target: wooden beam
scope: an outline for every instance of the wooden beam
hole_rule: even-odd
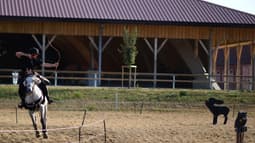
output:
[[[161,44],[158,49],[157,54],[159,53],[164,46],[168,40],[169,39],[165,39]]]
[[[89,36],[88,38],[94,48],[98,51],[98,47],[95,42],[93,37]]]
[[[228,47],[228,48],[232,48],[240,46],[251,45],[252,43],[252,41],[244,41],[246,42],[241,42],[233,43],[225,45],[225,44],[218,47],[218,49],[222,49]]]
[[[148,40],[146,39],[148,38],[144,38],[144,40],[147,45],[152,52],[153,52],[153,50],[152,46]]]
[[[209,54],[209,52],[202,40],[199,40],[199,42],[202,47],[206,53],[208,56]]]
[[[114,37],[109,37],[107,41],[104,43],[102,51],[103,50],[104,52],[104,50],[109,44],[113,38]]]
[[[40,49],[42,50],[42,44],[40,43],[35,35],[32,35],[32,37]]]
[[[49,41],[48,42],[45,48],[46,51],[47,49],[52,43],[54,41],[56,37],[56,35],[53,35]]]

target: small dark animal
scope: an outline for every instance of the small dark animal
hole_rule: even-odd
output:
[[[247,121],[247,112],[238,112],[238,115],[235,121],[235,128],[239,128],[244,127]]]
[[[218,106],[218,105],[216,106],[215,104],[223,104],[224,102],[225,101],[214,99],[216,98],[209,98],[209,99],[205,101],[205,105],[206,105],[213,115],[213,123],[214,125],[217,124],[217,120],[218,116],[222,114],[222,116],[223,114],[225,118],[224,123],[225,124],[227,123],[228,117],[227,117],[229,112],[229,108],[225,106]]]

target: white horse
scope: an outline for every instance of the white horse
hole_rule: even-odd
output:
[[[25,79],[23,83],[25,88],[26,88],[25,104],[25,108],[29,110],[29,114],[32,120],[33,126],[35,130],[35,134],[37,138],[40,137],[40,133],[38,130],[36,118],[36,114],[35,113],[39,111],[41,119],[40,119],[42,127],[43,138],[48,138],[47,129],[47,105],[48,103],[47,98],[44,97],[42,91],[38,86],[42,81],[35,75],[28,75]]]

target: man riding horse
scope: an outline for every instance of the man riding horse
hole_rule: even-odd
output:
[[[42,61],[40,57],[39,56],[39,50],[36,48],[32,48],[27,52],[16,52],[16,57],[20,59],[21,63],[21,76],[19,80],[19,95],[21,99],[21,103],[17,106],[20,108],[26,107],[25,102],[25,88],[23,84],[23,82],[27,75],[35,74],[36,75],[43,81],[38,85],[41,90],[42,90],[43,94],[47,99],[49,103],[49,104],[53,102],[53,100],[49,99],[48,92],[47,87],[46,89],[46,84],[49,84],[49,80],[44,77],[33,71],[36,68],[42,66],[48,68],[54,67],[58,67],[58,62],[54,63],[55,64],[49,63],[42,63]]]

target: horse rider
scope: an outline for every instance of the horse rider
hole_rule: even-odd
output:
[[[53,63],[42,63],[42,61],[40,57],[39,56],[39,51],[38,49],[33,47],[34,48],[29,49],[29,51],[27,52],[22,52],[20,51],[16,52],[16,57],[20,59],[21,63],[21,76],[19,80],[19,95],[21,99],[21,103],[17,106],[20,108],[25,107],[25,88],[23,84],[24,79],[25,81],[26,76],[30,74],[34,74],[41,79],[42,82],[38,85],[40,89],[41,89],[43,94],[47,99],[49,103],[50,104],[54,101],[50,99],[48,95],[48,91],[46,87],[46,84],[49,84],[49,80],[35,72],[34,73],[34,69],[41,66],[42,67],[50,68],[53,67],[58,67],[59,63],[58,62],[51,64]]]

